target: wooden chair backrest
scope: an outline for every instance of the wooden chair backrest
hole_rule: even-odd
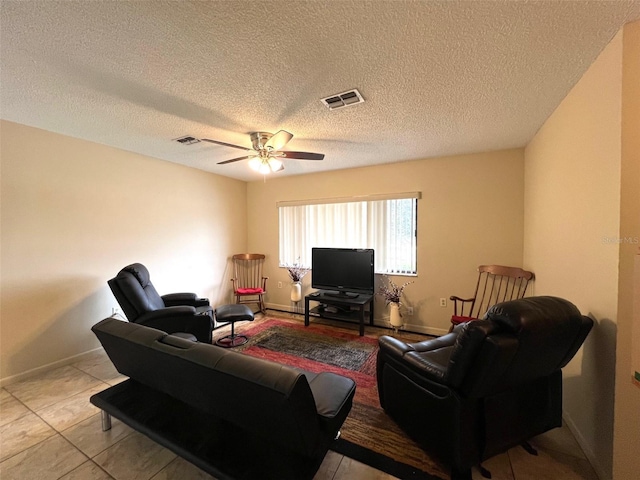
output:
[[[471,308],[470,316],[476,318],[481,318],[487,311],[492,306],[498,303],[523,298],[525,295],[529,282],[535,278],[534,273],[520,268],[496,265],[482,265],[478,267],[479,274],[473,301]]]
[[[235,289],[242,288],[254,288],[263,287],[263,266],[265,258],[265,254],[246,253],[242,254],[236,254],[232,257],[234,265],[234,283]]]

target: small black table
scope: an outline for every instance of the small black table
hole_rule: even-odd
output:
[[[320,290],[305,296],[305,326],[309,326],[309,318],[312,316],[336,320],[359,320],[359,332],[360,336],[364,335],[365,318],[368,316],[369,320],[369,325],[373,325],[374,313],[374,295],[370,294],[353,294],[345,295],[334,292]],[[337,312],[328,311],[323,305],[331,306],[337,308]],[[316,302],[320,304],[310,309],[309,302]]]

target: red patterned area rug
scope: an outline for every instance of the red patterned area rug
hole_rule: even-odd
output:
[[[427,479],[432,480],[449,478],[449,470],[437,460],[433,459],[414,442],[388,417],[379,404],[376,377],[376,358],[378,347],[377,338],[382,335],[390,334],[390,330],[374,327],[366,327],[365,336],[359,337],[356,325],[343,327],[314,321],[307,328],[300,320],[264,317],[236,327],[237,331],[248,336],[249,340],[245,345],[233,349],[250,355],[297,367],[314,373],[331,372],[352,378],[357,384],[353,407],[341,430],[341,437],[333,450],[354,459],[402,479]],[[427,337],[415,334],[399,333],[398,337],[408,341],[420,341]]]

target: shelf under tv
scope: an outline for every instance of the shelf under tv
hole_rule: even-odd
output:
[[[343,321],[359,321],[359,326],[360,336],[364,335],[365,318],[369,317],[369,325],[373,325],[374,312],[373,305],[374,294],[357,294],[354,296],[341,295],[336,292],[320,290],[305,296],[305,326],[309,325],[310,316]],[[310,308],[309,302],[318,302],[317,306]],[[328,310],[324,305],[331,307],[336,307],[337,311]]]

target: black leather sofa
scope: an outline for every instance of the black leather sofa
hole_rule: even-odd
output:
[[[593,320],[581,314],[572,303],[556,297],[530,297],[498,304],[490,308],[483,319],[457,326],[451,333],[435,339],[409,344],[388,336],[379,338],[380,348],[377,361],[377,374],[380,403],[387,413],[428,452],[437,456],[452,467],[452,478],[471,478],[471,467],[491,457],[561,424],[562,406],[562,368],[570,361],[582,344],[593,325]]]
[[[193,341],[140,325],[108,318],[92,326],[93,330],[118,371],[129,379],[91,397],[91,402],[103,411],[103,428],[108,429],[112,415],[219,479],[283,479],[299,480],[312,479],[351,408],[356,385],[352,379],[329,373],[314,374],[207,344]]]
[[[121,269],[116,276],[107,282],[115,297],[129,321],[161,330],[168,333],[191,333],[201,342],[211,343],[214,323],[213,310],[207,298],[201,298],[193,293],[176,293],[159,295],[151,281],[148,269],[140,263],[134,263]]]

